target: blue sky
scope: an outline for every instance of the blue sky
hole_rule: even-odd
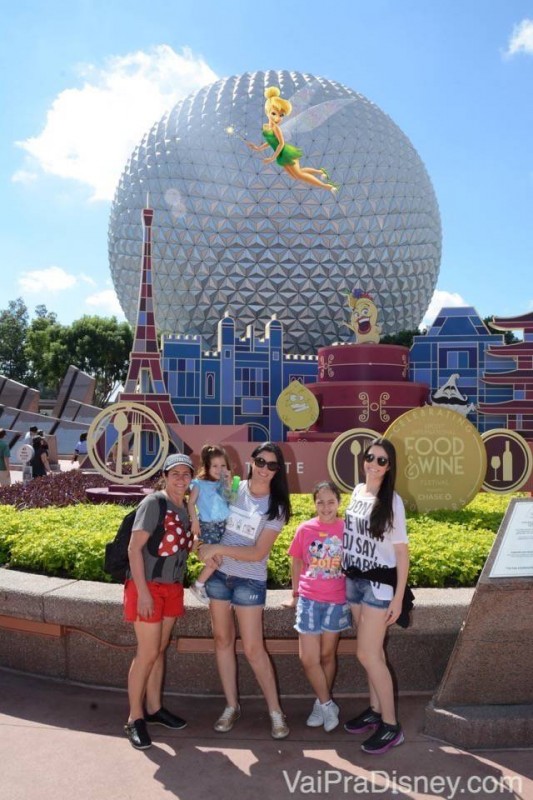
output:
[[[2,0],[0,103],[3,109],[0,143],[2,273],[0,309],[21,295],[31,312],[42,302],[66,325],[84,314],[121,315],[110,277],[107,253],[108,214],[118,177],[141,136],[178,100],[217,78],[260,69],[289,69],[325,76],[362,93],[389,115],[410,139],[427,167],[439,201],[443,230],[443,253],[436,295],[425,322],[444,304],[474,305],[481,315],[520,315],[533,310],[533,3],[513,0],[305,0],[259,2],[207,0],[83,0],[21,0],[16,4]]]

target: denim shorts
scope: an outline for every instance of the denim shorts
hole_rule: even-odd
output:
[[[225,520],[215,521],[205,521],[199,520],[200,530],[200,539],[202,543],[209,544],[218,544],[221,540],[224,533],[226,524]]]
[[[314,634],[319,635],[323,632],[339,633],[351,627],[351,613],[348,603],[332,603],[313,600],[299,596],[296,611],[296,621],[294,627],[300,634]]]
[[[359,578],[350,578],[346,577],[346,590],[347,602],[351,604],[364,604],[375,608],[386,609],[390,606],[390,600],[381,600],[375,597],[370,580]]]
[[[207,581],[205,585],[206,592],[210,599],[228,601],[234,606],[264,606],[266,602],[266,596],[267,586],[266,581],[260,581],[234,576],[230,576],[218,570],[217,569]]]

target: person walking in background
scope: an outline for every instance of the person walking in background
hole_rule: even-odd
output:
[[[6,432],[4,428],[0,428],[0,486],[8,486],[11,484],[10,469],[10,448],[5,440]]]
[[[188,509],[191,520],[191,530],[200,543],[215,544],[219,543],[224,532],[229,509],[228,501],[231,493],[231,479],[229,459],[223,447],[208,444],[203,447],[200,454],[201,465],[197,477],[192,481],[188,504]],[[213,574],[214,568],[204,567],[195,582],[190,588],[199,601],[208,605],[210,600],[205,589],[205,581]]]
[[[27,443],[31,444],[34,437],[38,435],[38,426],[34,425],[32,425],[26,433],[23,440],[26,444]]]
[[[313,495],[317,517],[300,524],[288,551],[292,559],[293,594],[297,596],[296,620],[295,627],[299,634],[299,655],[307,677],[316,695],[315,703],[306,724],[311,727],[319,727],[323,725],[326,732],[334,730],[339,724],[339,706],[332,700],[331,691],[336,671],[336,654],[340,632],[351,627],[350,609],[346,601],[346,579],[342,572],[342,549],[344,522],[337,516],[341,497],[338,487],[330,481],[323,481],[314,486]]]
[[[409,558],[404,506],[400,497],[395,491],[396,467],[396,452],[392,442],[384,438],[377,438],[368,446],[363,455],[365,481],[354,488],[345,516],[343,546],[343,569],[347,576],[346,593],[357,628],[357,657],[367,673],[370,697],[370,707],[344,725],[346,731],[353,734],[374,731],[360,746],[365,753],[380,754],[403,743],[404,735],[396,716],[392,677],[385,658],[384,641],[388,629],[400,616],[407,582]]]
[[[32,478],[35,478],[45,476],[51,471],[48,456],[48,446],[43,431],[39,431],[37,435],[33,438],[31,443],[34,451],[34,454],[29,463],[32,470]]]
[[[226,707],[213,728],[220,733],[231,731],[240,714],[237,679],[236,631],[233,609],[236,615],[245,656],[253,671],[266,700],[270,716],[272,737],[279,740],[288,736],[289,730],[285,717],[281,710],[273,667],[264,644],[263,611],[266,600],[267,578],[267,561],[272,547],[283,526],[290,518],[291,509],[285,463],[280,447],[272,442],[264,442],[256,447],[252,453],[247,480],[241,481],[235,498],[231,504],[224,534],[219,544],[204,544],[199,547],[199,556],[204,562],[219,566],[205,585],[210,601],[210,609],[218,670],[226,700]]]
[[[80,433],[80,437],[76,445],[74,453],[72,458],[71,463],[76,463],[81,455],[82,457],[81,461],[83,461],[83,457],[87,455],[87,432]]]
[[[162,706],[161,699],[165,665],[165,654],[176,618],[184,614],[183,587],[187,558],[193,544],[193,540],[185,499],[193,474],[193,465],[189,456],[179,453],[168,456],[163,467],[164,491],[150,494],[140,503],[134,520],[128,552],[130,568],[124,589],[124,619],[133,624],[137,643],[137,650],[128,674],[129,717],[124,732],[135,749],[147,749],[153,744],[145,723],[157,724],[175,730],[186,727],[187,722]]]

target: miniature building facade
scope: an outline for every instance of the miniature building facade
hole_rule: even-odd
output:
[[[266,324],[264,338],[257,338],[253,326],[249,326],[243,339],[236,336],[235,321],[227,315],[218,323],[218,346],[216,351],[203,351],[201,337],[184,335],[162,336],[162,359],[164,379],[176,413],[182,424],[219,425],[247,424],[250,428],[252,441],[268,440],[283,441],[285,429],[276,412],[276,401],[282,390],[293,380],[299,380],[303,383],[313,383],[317,377],[317,360],[315,356],[303,356],[285,355],[283,348],[283,327],[274,317]]]
[[[506,372],[514,368],[515,364],[511,358],[495,358],[490,349],[497,344],[505,351],[503,336],[490,334],[474,307],[442,308],[426,335],[415,336],[410,352],[410,380],[426,383],[434,390],[446,383],[455,374],[459,375],[457,384],[461,391],[476,408],[467,417],[481,433],[494,428],[508,426],[505,413],[480,414],[478,410],[479,403],[490,403],[492,408],[494,403],[505,403],[512,399],[512,390],[509,386],[485,384],[481,379],[485,372]]]

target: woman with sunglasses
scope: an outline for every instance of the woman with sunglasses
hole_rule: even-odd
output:
[[[343,544],[343,569],[347,576],[346,594],[357,628],[357,657],[367,673],[371,706],[344,725],[346,731],[354,734],[372,731],[372,735],[363,742],[361,749],[369,754],[380,754],[404,742],[404,735],[396,717],[392,679],[384,654],[384,642],[388,627],[398,620],[401,613],[409,566],[408,542],[403,502],[394,489],[396,474],[396,452],[392,443],[384,438],[377,438],[366,449],[363,456],[365,482],[355,487],[346,511]]]
[[[217,665],[226,701],[226,707],[214,726],[215,731],[222,733],[230,731],[240,715],[237,680],[237,662],[235,649],[236,631],[232,607],[235,611],[245,655],[265,696],[271,720],[271,736],[276,739],[285,738],[290,732],[281,710],[273,667],[264,645],[263,632],[263,609],[266,601],[267,561],[272,547],[283,526],[290,518],[291,510],[285,463],[281,449],[275,443],[267,442],[258,446],[252,453],[247,480],[241,481],[236,498],[231,503],[222,540],[219,544],[203,544],[198,551],[203,561],[218,568],[205,584],[209,599]]]

